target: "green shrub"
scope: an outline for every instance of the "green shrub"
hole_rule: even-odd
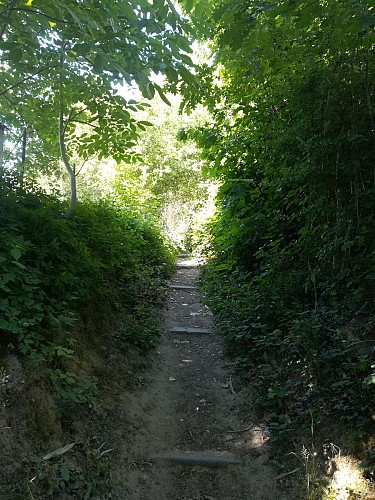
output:
[[[140,317],[139,311],[160,304],[160,288],[170,271],[173,258],[171,250],[163,240],[159,230],[147,217],[138,212],[114,206],[108,201],[97,204],[86,202],[78,205],[75,216],[68,220],[63,217],[64,207],[57,199],[36,193],[18,194],[4,190],[0,194],[0,327],[3,345],[12,346],[32,360],[35,364],[45,367],[55,388],[66,397],[77,402],[92,400],[92,383],[79,380],[67,367],[67,361],[75,357],[74,343],[71,332],[73,324],[80,319],[80,312],[90,306],[106,312],[122,308],[133,321]],[[145,348],[153,342],[146,342],[139,328],[132,336],[127,335],[127,341]]]

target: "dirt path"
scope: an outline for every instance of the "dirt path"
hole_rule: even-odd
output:
[[[250,395],[234,387],[230,367],[224,356],[219,334],[214,333],[212,316],[209,310],[199,302],[197,290],[189,287],[195,287],[199,273],[194,262],[179,258],[176,273],[171,282],[160,343],[155,361],[149,372],[148,381],[141,391],[124,394],[121,398],[122,415],[111,473],[114,486],[114,498],[129,500],[232,500],[241,499],[262,500],[275,499],[291,500],[290,495],[279,491],[274,471],[267,464],[268,458],[266,440],[261,428],[251,421],[244,410],[251,405]],[[182,330],[194,327],[201,329],[206,333],[173,331],[177,326]]]

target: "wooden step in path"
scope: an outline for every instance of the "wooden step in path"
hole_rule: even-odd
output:
[[[197,288],[196,286],[184,285],[177,285],[171,284],[167,286],[171,289],[182,290],[197,290]]]
[[[175,326],[176,327],[172,327],[169,331],[170,333],[189,334],[197,334],[201,335],[206,334],[211,334],[215,333],[211,330],[197,327],[193,327]]]

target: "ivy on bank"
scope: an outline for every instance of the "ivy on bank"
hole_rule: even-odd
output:
[[[0,266],[1,270],[0,287],[0,329],[2,334],[1,343],[3,348],[14,349],[30,358],[33,364],[43,367],[49,375],[56,390],[65,397],[76,402],[86,402],[94,397],[96,389],[92,380],[81,379],[68,368],[70,360],[75,359],[75,347],[74,324],[81,319],[85,310],[95,309],[103,314],[110,314],[122,308],[130,319],[135,317],[139,324],[138,328],[127,329],[123,339],[127,344],[147,349],[156,338],[157,326],[153,322],[153,309],[160,301],[160,287],[169,274],[172,257],[157,228],[148,217],[128,207],[126,211],[104,201],[98,204],[87,202],[78,205],[75,217],[69,221],[63,217],[65,205],[57,200],[42,194],[16,194],[5,189],[0,192]],[[95,336],[106,335],[95,331]],[[87,345],[92,341],[87,337]]]

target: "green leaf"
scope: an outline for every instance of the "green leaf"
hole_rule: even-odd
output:
[[[17,261],[19,260],[22,254],[21,249],[20,251],[19,247],[15,247],[11,249],[11,256]]]
[[[139,121],[138,124],[141,124],[147,126],[154,126],[154,124],[148,121],[142,120],[143,121]]]
[[[17,63],[21,61],[23,54],[22,48],[16,47],[12,49],[11,49],[9,53],[9,58],[13,63]]]
[[[163,91],[159,85],[154,84],[157,91],[159,95],[163,102],[170,106],[171,106],[171,104],[170,102]]]
[[[86,43],[82,43],[82,44],[77,45],[74,47],[74,51],[79,55],[86,55],[90,52],[91,48],[90,44]]]
[[[23,270],[27,269],[26,268],[26,266],[25,266],[19,262],[15,260],[16,261],[10,261],[14,264],[19,268]]]
[[[363,28],[369,28],[374,26],[375,24],[375,18],[374,16],[369,14],[364,14],[360,19],[360,23]]]
[[[205,10],[205,6],[202,2],[198,2],[195,7],[194,12],[194,16],[195,16],[199,18],[204,14]]]
[[[187,13],[191,12],[194,6],[194,0],[186,0],[185,5],[185,9]]]
[[[68,11],[75,22],[81,29],[84,29],[84,26],[81,20],[74,11],[70,8],[66,6],[66,10]]]
[[[182,37],[179,40],[179,45],[182,50],[188,53],[193,53],[193,49],[192,49],[190,40],[188,38]]]
[[[102,73],[104,68],[105,61],[103,55],[99,53],[97,55],[96,53],[95,59],[93,65],[93,71],[96,73]]]
[[[368,376],[364,379],[362,383],[363,387],[367,388],[374,384],[375,384],[375,373]]]
[[[63,463],[60,468],[60,474],[63,480],[67,482],[70,480],[71,475],[70,470],[67,466],[67,465]]]
[[[178,73],[173,67],[169,66],[168,65],[165,69],[165,73],[169,81],[170,81],[173,83],[177,83],[178,81]]]
[[[184,81],[189,84],[192,84],[196,83],[196,78],[185,66],[181,65],[179,67],[179,72],[181,75]]]

